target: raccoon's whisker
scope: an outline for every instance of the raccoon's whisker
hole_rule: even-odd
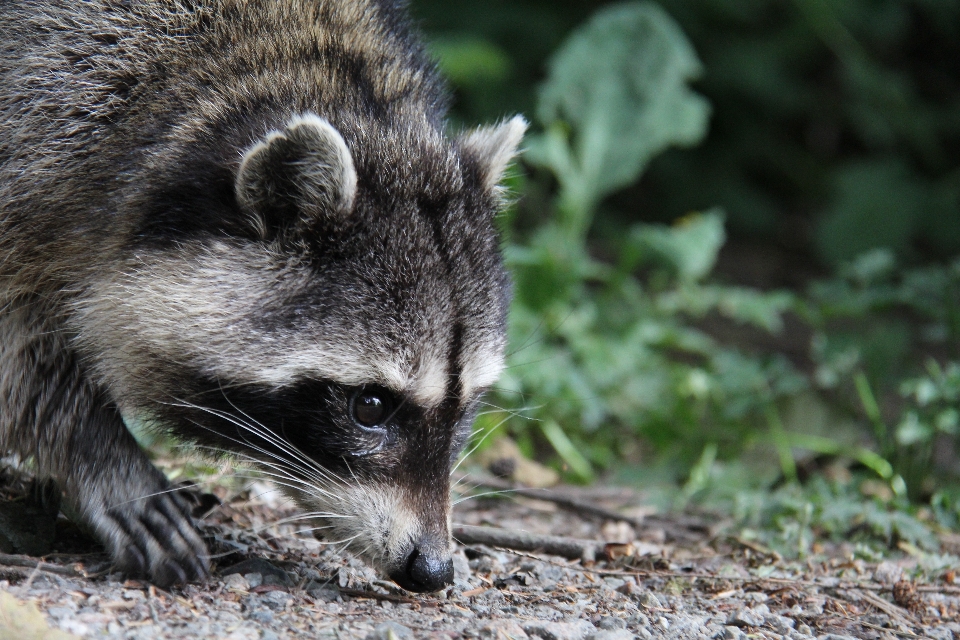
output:
[[[457,480],[451,488],[451,490],[455,490],[462,484],[472,479],[471,478],[470,474],[465,474],[458,478]],[[477,481],[477,482],[466,488],[466,490],[473,490],[483,486],[482,481]]]
[[[196,421],[191,419],[193,424],[239,444],[245,445],[258,452],[289,465],[309,477],[315,476],[316,468],[305,467],[298,463],[287,459],[265,449],[245,439],[242,441],[223,435]],[[204,412],[229,422],[241,429],[245,429],[270,442],[270,438],[266,437],[263,433],[257,433],[261,430],[246,424],[241,420],[230,414],[184,401],[177,401],[181,403],[172,405],[184,408],[190,408]],[[273,443],[283,451],[287,450],[283,443]],[[272,433],[268,435],[276,440]]]
[[[319,511],[299,517],[284,518],[273,522],[269,522],[259,527],[254,527],[253,532],[259,535],[271,527],[279,527],[292,522],[298,522],[302,520],[308,520],[312,518],[319,518],[321,517],[330,519],[347,518],[352,518],[353,516],[343,514],[331,513],[320,511]],[[332,525],[326,525],[327,528],[334,526]]]
[[[245,412],[237,407],[223,391],[221,386],[221,394],[230,405],[232,407],[249,421],[247,424],[249,429],[253,424],[262,432],[261,437],[272,440],[275,445],[289,453],[309,468],[320,468],[315,462],[303,453],[290,442],[277,437],[273,434],[261,423],[250,416]]]
[[[320,518],[345,519],[354,518],[357,516],[350,514],[345,514],[323,511],[314,511],[312,512],[307,512],[288,517],[273,522],[268,526],[277,526],[293,522],[315,518]]]
[[[501,495],[515,493],[517,489],[504,489],[502,490],[493,490],[484,492],[477,494],[472,494],[464,497],[452,502],[452,506],[455,506],[463,502],[470,500],[493,495]]]
[[[266,476],[273,482],[285,487],[306,493],[313,493],[317,495],[337,499],[337,494],[330,493],[311,483],[295,476],[288,474],[282,468],[278,468],[278,472],[274,472],[257,470],[262,476]],[[234,473],[235,477],[254,480],[263,479],[259,476],[251,475],[243,475],[238,473]]]
[[[557,356],[554,355],[538,359],[521,362],[517,362],[507,365],[503,369],[504,371],[538,364],[552,361],[557,359]]]
[[[347,544],[352,541],[361,536],[363,533],[358,533],[353,536],[341,540],[333,541],[325,541],[327,540],[320,541],[325,544],[332,545],[336,545],[343,544],[345,549]],[[304,531],[309,532],[314,530],[318,530],[325,529],[331,527],[318,527],[304,530]]]
[[[247,420],[242,420],[235,415],[231,416],[235,421],[234,424],[244,428],[284,451],[291,454],[293,458],[306,465],[304,472],[317,465],[290,443],[272,433],[264,425],[247,414],[238,408],[223,391],[221,386],[220,391],[226,402]]]
[[[314,479],[314,482],[310,482],[294,475],[284,466],[243,453],[230,451],[229,454],[250,462],[254,463],[259,467],[258,472],[268,477],[290,481],[282,483],[289,488],[332,498],[338,498],[335,494],[327,492],[319,486],[323,479]],[[204,445],[197,445],[198,448],[221,452],[221,449]],[[234,471],[233,475],[243,478],[256,479],[256,476],[243,476]],[[304,488],[299,488],[288,482],[298,483]],[[334,481],[326,480],[331,484],[335,485],[341,483]],[[262,467],[274,470],[265,472]],[[278,457],[281,462],[286,462]]]
[[[384,421],[384,423],[388,422],[393,419],[403,406],[407,403],[408,399],[405,395],[399,404],[394,409]]]
[[[174,493],[183,490],[183,487],[170,487],[170,488],[163,490],[150,493],[117,503],[112,503],[110,507],[117,507],[153,497],[170,493]]]
[[[257,465],[257,471],[265,475],[269,475],[273,477],[282,478],[299,483],[313,491],[326,493],[320,486],[323,482],[332,486],[345,486],[337,479],[332,477],[328,478],[314,477],[307,479],[302,478],[291,472],[296,470],[291,470],[282,464],[262,459],[246,454],[241,454],[237,453],[236,455],[242,459],[248,461]],[[262,469],[264,467],[273,471],[267,472]],[[326,494],[331,497],[337,497],[333,494]]]
[[[504,357],[508,359],[512,357],[516,354],[544,340],[546,336],[541,334],[540,331],[546,321],[545,319],[541,319],[537,325],[517,348],[504,354]]]
[[[469,450],[462,454],[457,462],[451,470],[450,472],[451,476],[467,458],[480,447],[485,440],[510,419],[510,415],[496,424],[484,430],[485,432],[483,435]]]
[[[505,412],[517,418],[534,421],[539,421],[539,419],[519,413],[521,411],[530,411],[540,409],[547,405],[535,405],[522,407],[514,410],[498,406],[488,402],[481,402],[481,404],[488,406],[497,411]]]

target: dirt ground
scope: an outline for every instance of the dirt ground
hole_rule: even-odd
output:
[[[0,556],[0,638],[225,638],[236,640],[291,638],[374,638],[618,640],[637,638],[759,638],[822,639],[960,638],[960,592],[951,569],[929,576],[908,553],[876,565],[852,559],[851,549],[842,544],[806,561],[786,561],[765,548],[734,536],[731,524],[699,514],[656,515],[643,505],[642,495],[610,487],[570,488],[473,498],[456,504],[454,520],[458,544],[455,585],[438,594],[408,594],[336,548],[297,531],[297,523],[275,524],[296,512],[270,486],[259,483],[240,493],[217,488],[223,503],[204,519],[201,527],[213,554],[214,577],[207,582],[166,591],[110,573],[107,556],[60,517],[54,552],[38,559],[13,553]],[[957,553],[956,540],[944,539],[944,552]]]

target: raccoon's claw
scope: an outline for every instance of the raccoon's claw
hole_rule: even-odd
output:
[[[117,568],[129,577],[146,577],[154,584],[160,587],[202,579],[209,575],[206,549],[192,523],[188,507],[183,499],[174,493],[165,493],[138,500],[108,510],[107,516],[114,524],[110,544]]]

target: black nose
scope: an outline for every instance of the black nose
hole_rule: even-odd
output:
[[[453,583],[454,575],[453,561],[448,553],[435,553],[415,547],[408,556],[402,569],[394,572],[390,576],[395,582],[408,591],[419,592],[429,592],[439,590]]]

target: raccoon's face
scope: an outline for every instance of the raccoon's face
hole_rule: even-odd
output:
[[[250,148],[231,171],[232,193],[198,214],[192,185],[168,179],[151,201],[168,204],[163,216],[145,218],[136,236],[140,241],[118,273],[92,280],[77,304],[74,320],[82,352],[123,413],[146,416],[182,436],[259,463],[263,472],[297,499],[325,539],[345,543],[412,591],[436,590],[453,581],[449,531],[449,473],[465,442],[481,395],[502,369],[508,287],[492,219],[499,202],[497,184],[526,127],[521,118],[448,142],[438,134],[423,139],[353,126],[341,133],[321,117],[302,116]]]

